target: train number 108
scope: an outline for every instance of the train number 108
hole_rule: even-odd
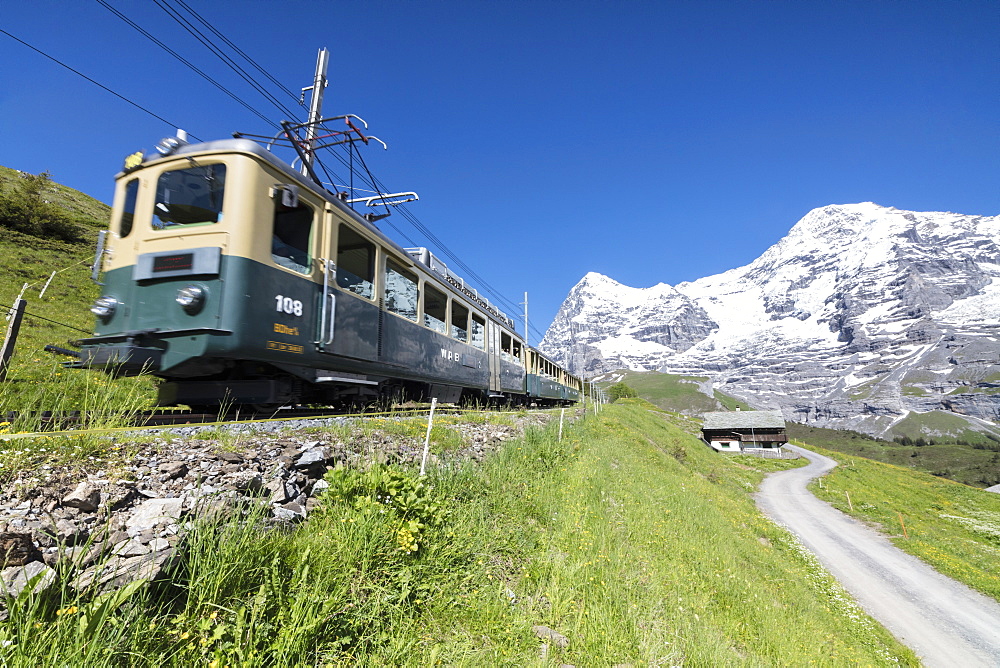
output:
[[[281,295],[276,295],[276,311],[297,316],[301,316],[303,312],[303,303],[299,300],[294,300],[289,297],[285,297]]]

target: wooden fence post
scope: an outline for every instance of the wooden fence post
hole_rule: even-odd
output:
[[[21,299],[17,299],[12,307],[5,338],[0,356],[0,382],[6,381],[7,372],[10,360],[13,354],[20,326],[25,310],[27,301]]]
[[[432,398],[427,427],[424,446],[419,475],[424,477],[426,470],[426,463],[429,452],[429,443],[433,424],[434,412],[437,402],[437,397]]]

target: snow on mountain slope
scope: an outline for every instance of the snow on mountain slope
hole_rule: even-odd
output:
[[[758,407],[780,406],[789,419],[882,433],[912,411],[946,410],[995,421],[1000,409],[1000,342],[1000,218],[937,212],[919,213],[870,204],[832,205],[811,211],[780,240],[749,265],[672,287],[662,283],[646,289],[628,287],[600,274],[588,273],[569,293],[540,347],[576,372],[588,375],[617,368],[650,369],[711,376],[718,387]]]

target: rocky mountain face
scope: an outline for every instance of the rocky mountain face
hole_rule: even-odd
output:
[[[787,419],[824,426],[857,429],[879,435],[889,434],[903,420],[934,411],[952,414],[974,429],[991,430],[1000,416],[1000,216],[984,217],[935,212],[911,212],[864,203],[829,206],[811,211],[781,240],[748,265],[677,286],[662,284],[642,289],[629,287],[596,273],[587,274],[570,292],[542,342],[541,349],[576,372],[588,376],[621,368],[710,376],[715,387],[760,408],[780,407]]]

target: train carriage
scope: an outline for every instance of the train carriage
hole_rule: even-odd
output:
[[[353,403],[382,397],[492,400],[510,402],[572,400],[572,387],[554,388],[547,380],[532,385],[524,365],[541,356],[524,345],[511,320],[453,274],[426,249],[402,249],[336,195],[328,193],[253,140],[235,139],[196,144],[174,140],[161,152],[132,156],[117,181],[112,221],[98,267],[103,259],[103,293],[92,309],[97,316],[95,336],[82,340],[80,365],[125,375],[146,372],[162,377],[160,404],[210,405],[224,403],[272,406],[288,403]]]

